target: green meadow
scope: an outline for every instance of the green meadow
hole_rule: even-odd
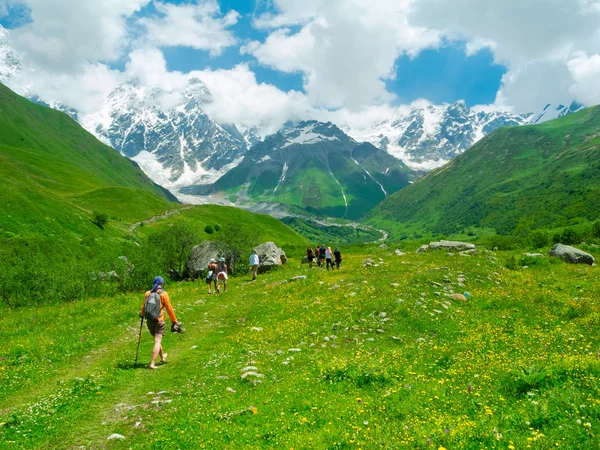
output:
[[[476,256],[447,256],[445,252],[415,253],[416,244],[404,243],[399,257],[390,249],[362,246],[344,254],[342,270],[331,272],[299,265],[300,254],[290,254],[289,265],[251,282],[249,276],[231,278],[226,294],[207,296],[204,283],[168,283],[166,287],[186,334],[168,334],[163,341],[169,360],[154,371],[148,369],[152,340],[144,325],[138,366],[134,365],[140,321],[137,315],[143,292],[52,305],[4,310],[0,370],[0,448],[112,449],[147,448],[197,449],[281,448],[296,449],[484,449],[599,449],[600,383],[600,348],[598,300],[600,281],[597,267],[570,265],[547,258],[525,258],[514,252],[493,252],[481,248]],[[452,293],[469,293],[467,302],[451,298]],[[377,266],[362,267],[367,257]],[[125,438],[108,440],[115,433]],[[288,281],[299,275],[307,279]]]

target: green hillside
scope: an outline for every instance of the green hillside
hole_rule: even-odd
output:
[[[300,207],[313,214],[354,220],[362,217],[383,199],[407,185],[417,175],[397,159],[370,144],[358,144],[333,124],[308,121],[270,136],[250,149],[240,164],[221,177],[214,185],[186,188],[183,192],[194,194],[205,194],[222,193],[228,195],[230,200],[237,204],[248,205],[264,202]]]
[[[148,369],[153,341],[143,326],[138,364],[134,365],[140,325],[137,315],[142,299],[140,292],[66,304],[4,311],[0,337],[0,449],[300,449],[432,449],[465,450],[486,449],[600,449],[600,373],[597,295],[600,285],[597,267],[577,266],[542,257],[525,269],[508,270],[504,263],[520,253],[479,251],[479,255],[447,257],[445,252],[416,253],[417,243],[402,245],[405,255],[399,258],[393,251],[364,246],[356,255],[342,248],[344,259],[341,270],[333,272],[299,265],[300,254],[290,254],[290,264],[251,283],[249,276],[230,280],[226,294],[210,295],[196,283],[166,284],[171,301],[187,333],[179,336],[168,332],[162,341],[169,358],[154,371]],[[472,296],[466,303],[450,295],[467,291]],[[378,267],[362,267],[366,257],[378,262]],[[116,433],[124,438],[107,440]],[[299,275],[307,279],[288,282]]]
[[[0,236],[51,235],[70,233],[80,237],[98,234],[97,227],[90,221],[93,210],[98,209],[110,216],[125,219],[141,219],[167,210],[175,198],[168,192],[151,182],[140,169],[113,149],[101,143],[66,114],[32,103],[0,85],[0,174],[3,180],[3,188],[0,192],[3,211],[0,217]]]
[[[365,222],[392,231],[394,238],[406,233],[434,233],[449,234],[458,232],[466,227],[490,228],[499,233],[510,233],[515,231],[568,226],[583,221],[594,221],[600,214],[600,107],[596,107],[539,125],[499,129],[441,168],[435,170],[384,201],[369,216]]]
[[[223,207],[199,207],[183,206],[167,191],[153,183],[135,164],[98,140],[65,114],[30,102],[0,85],[0,176],[2,180],[0,222],[0,282],[4,287],[0,299],[10,307],[85,298],[139,288],[158,273],[166,276],[171,267],[166,263],[175,243],[168,232],[171,226],[177,225],[193,238],[191,244],[219,237],[205,232],[206,225],[221,225],[223,235],[235,233],[239,243],[245,244],[249,238],[275,241],[281,245],[299,245],[305,242],[304,238],[280,222],[270,217]],[[99,274],[109,272],[118,274],[107,283]],[[189,246],[177,253],[186,258]],[[149,239],[155,233],[162,233],[161,239]],[[148,226],[133,226],[147,220]],[[165,248],[164,241],[170,241],[171,248]]]

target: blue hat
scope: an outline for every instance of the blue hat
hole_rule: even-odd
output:
[[[157,276],[154,280],[154,284],[153,291],[157,291],[159,285],[163,285],[164,287],[164,280],[161,276]]]

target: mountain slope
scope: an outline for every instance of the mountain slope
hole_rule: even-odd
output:
[[[354,219],[362,216],[380,201],[408,184],[415,174],[395,158],[369,144],[360,144],[349,137],[333,124],[308,121],[286,129],[268,137],[250,149],[240,164],[222,177],[210,187],[198,187],[181,190],[186,193],[201,194],[224,193],[235,197],[236,201],[244,203],[271,202],[297,206],[318,214]]]
[[[158,88],[149,89],[143,88],[134,80],[120,86],[107,97],[98,113],[81,118],[82,125],[126,156],[136,161],[154,181],[168,188],[215,181],[218,177],[237,164],[252,142],[257,139],[252,129],[243,134],[234,126],[219,125],[205,114],[203,106],[212,101],[212,96],[202,81],[193,77],[181,92]]]
[[[59,233],[64,228],[86,234],[95,227],[89,220],[89,215],[94,205],[85,199],[92,195],[103,196],[111,200],[110,207],[103,211],[111,216],[111,210],[124,209],[129,216],[144,218],[169,208],[175,198],[161,187],[154,184],[135,164],[123,157],[113,149],[101,143],[68,116],[55,110],[34,104],[0,85],[0,169],[4,185],[0,192],[0,199],[3,205],[3,213],[0,217],[0,231],[5,234],[25,234],[26,229],[37,234]],[[126,202],[127,208],[121,208]]]
[[[413,184],[382,202],[371,214],[367,222],[394,231],[396,236],[403,232],[451,233],[468,226],[492,228],[501,233],[511,232],[518,228],[532,228],[565,226],[580,218],[594,221],[600,214],[600,107],[594,107],[544,124],[500,129],[441,168],[431,172]]]
[[[463,101],[450,105],[427,105],[415,107],[405,113],[379,123],[374,127],[362,129],[345,129],[346,132],[359,141],[367,141],[400,159],[411,168],[429,170],[442,165],[467,149],[484,137],[500,127],[522,125],[526,123],[530,114],[517,115],[501,111],[475,111],[468,107]]]

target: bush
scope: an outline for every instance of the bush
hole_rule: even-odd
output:
[[[214,230],[215,232],[219,232],[221,230],[221,226],[219,224],[215,224],[214,226]]]
[[[215,230],[213,226],[211,225],[206,225],[205,229],[204,227],[204,232],[210,235],[211,234],[213,234]]]
[[[517,239],[513,236],[496,235],[491,237],[488,244],[490,248],[494,249],[495,247],[499,250],[511,250],[517,246]]]
[[[580,242],[581,242],[581,237],[575,230],[571,229],[565,229],[561,235],[561,243],[569,245],[576,244]]]
[[[97,225],[99,228],[103,228],[108,222],[108,216],[107,214],[96,211],[94,211],[93,214],[93,223]]]
[[[535,230],[529,235],[528,239],[531,247],[537,249],[550,245],[551,237],[548,231],[544,230]]]
[[[600,239],[600,220],[597,220],[592,224],[591,233],[594,238],[596,238]]]

